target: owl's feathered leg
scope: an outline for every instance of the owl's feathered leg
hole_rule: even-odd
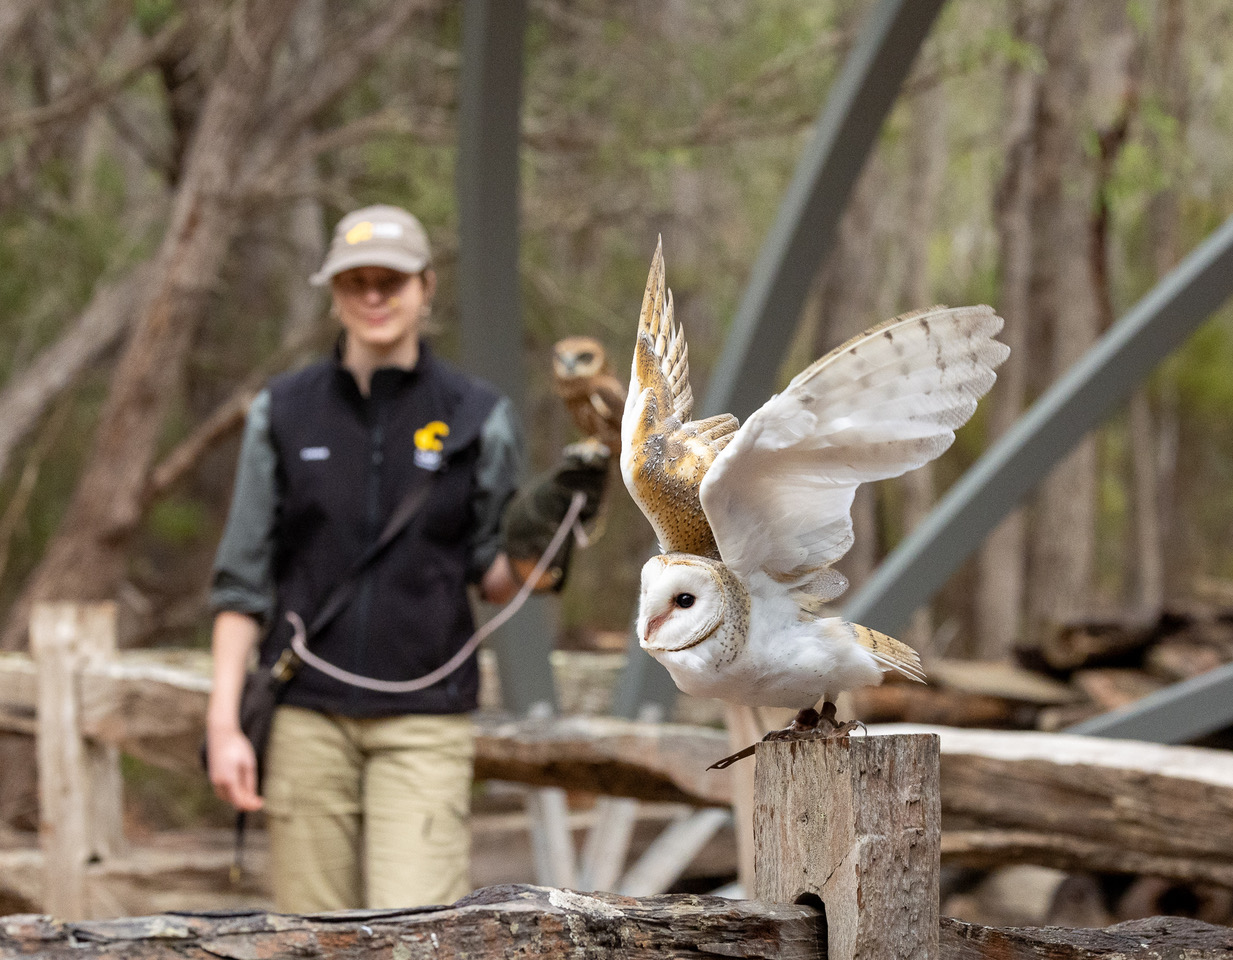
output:
[[[859,727],[863,727],[860,721],[838,722],[836,718],[837,709],[835,703],[824,701],[820,712],[812,707],[800,710],[792,721],[784,728],[767,733],[761,740],[766,741],[833,739],[843,738]],[[724,769],[741,759],[753,755],[756,743],[712,764],[708,769]]]

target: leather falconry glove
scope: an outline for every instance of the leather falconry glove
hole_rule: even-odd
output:
[[[578,520],[585,525],[596,515],[606,487],[610,454],[602,444],[591,439],[566,447],[560,462],[548,471],[534,478],[520,489],[507,506],[502,519],[502,546],[519,581],[524,582],[547,547],[569,508],[574,492],[581,492],[587,497]],[[535,591],[562,590],[570,562],[575,538],[571,536],[564,541],[548,569],[535,587]]]

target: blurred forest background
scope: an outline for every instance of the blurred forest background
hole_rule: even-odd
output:
[[[429,228],[440,274],[439,349],[457,357],[455,155],[462,4],[430,0],[5,0],[0,12],[0,609],[4,649],[22,648],[30,603],[38,599],[117,599],[124,646],[206,645],[208,570],[226,512],[244,405],[268,375],[327,350],[335,335],[323,294],[306,284],[338,216],[360,203],[395,202],[414,210]],[[936,303],[991,303],[1003,314],[1012,355],[976,418],[937,465],[858,496],[856,545],[842,567],[857,585],[957,475],[1117,318],[1233,210],[1233,7],[1221,0],[950,0],[931,33],[869,163],[805,309],[783,379],[855,332],[899,312]],[[533,0],[529,9],[523,118],[522,287],[529,383],[525,421],[536,467],[546,466],[575,434],[549,383],[551,343],[570,332],[600,336],[623,379],[650,255],[661,233],[679,317],[689,338],[696,395],[702,395],[729,322],[803,145],[870,0],[636,0]],[[1150,617],[1172,602],[1233,600],[1233,310],[1209,321],[1110,425],[1088,439],[914,623],[909,639],[927,653],[995,659],[1032,644],[1053,621],[1095,611]],[[562,642],[581,646],[628,627],[651,531],[617,485],[605,536],[582,556],[562,602]]]

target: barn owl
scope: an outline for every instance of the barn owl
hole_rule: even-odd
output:
[[[692,422],[686,342],[674,322],[672,294],[665,289],[662,241],[655,251],[641,312],[622,426],[621,471],[628,489],[656,531],[661,551],[643,566],[637,628],[640,645],[666,667],[680,689],[690,695],[750,706],[796,707],[795,729],[840,736],[853,725],[835,723],[833,700],[844,690],[878,683],[888,669],[923,682],[920,659],[910,646],[826,612],[825,605],[846,589],[846,578],[830,568],[853,544],[850,506],[859,483],[896,476],[930,461],[947,448],[995,380],[994,370],[1010,352],[994,338],[1003,322],[989,307],[934,308],[902,316],[858,335],[810,365],[741,425],[729,414]]]
[[[625,400],[624,386],[607,365],[605,349],[597,339],[587,336],[570,336],[558,341],[553,347],[553,369],[555,390],[562,398],[579,429],[589,437],[596,437],[611,450],[616,450],[620,441],[621,418]]]

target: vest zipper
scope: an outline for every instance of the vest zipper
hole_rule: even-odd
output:
[[[371,544],[381,531],[380,500],[380,486],[382,467],[384,459],[384,428],[381,418],[381,409],[372,407],[374,421],[370,431],[370,450],[366,499],[366,544]],[[372,577],[375,565],[370,565],[363,573],[363,578],[360,586],[355,637],[355,671],[367,675],[372,675],[364,660],[368,639],[373,587]],[[359,699],[361,691],[355,687],[349,687],[349,697],[353,702]]]

